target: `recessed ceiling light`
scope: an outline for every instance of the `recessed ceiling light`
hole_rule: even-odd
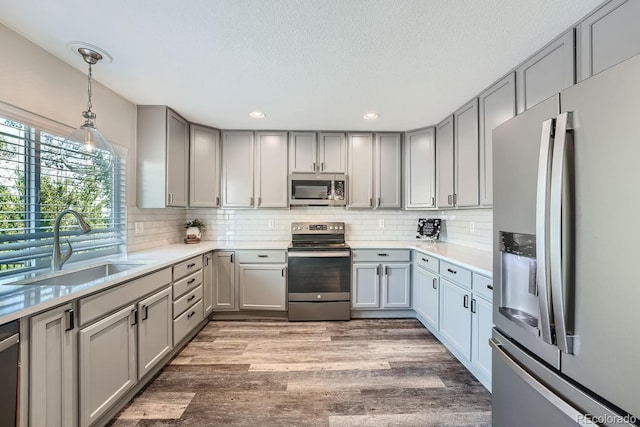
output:
[[[363,115],[363,118],[367,120],[373,120],[378,118],[381,116],[377,113],[367,113]]]
[[[258,111],[254,111],[249,113],[249,116],[256,119],[261,119],[266,117],[266,114],[262,112]]]

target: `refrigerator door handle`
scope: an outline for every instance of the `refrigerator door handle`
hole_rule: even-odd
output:
[[[569,243],[570,239],[569,235],[570,225],[568,221],[571,212],[565,211],[571,207],[570,178],[567,168],[572,168],[570,160],[573,141],[568,131],[572,129],[572,117],[570,112],[564,112],[556,118],[556,140],[554,145],[549,204],[549,250],[551,277],[551,290],[557,345],[560,350],[568,354],[574,354],[573,341],[574,337],[568,334],[565,300],[565,289],[568,284],[568,276],[569,270],[568,263],[571,258]]]
[[[587,420],[582,412],[577,409],[561,398],[550,389],[540,382],[516,362],[502,349],[502,345],[492,337],[488,342],[497,356],[517,375],[541,396],[558,409],[574,421],[579,425],[594,425]]]
[[[551,169],[551,158],[553,143],[553,131],[555,123],[554,118],[542,122],[542,129],[538,168],[536,206],[536,273],[540,319],[538,325],[544,342],[552,345],[550,289],[549,249],[549,193]]]

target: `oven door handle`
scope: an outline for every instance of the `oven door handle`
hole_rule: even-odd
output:
[[[351,255],[350,251],[308,251],[294,252],[288,251],[288,258],[306,258],[329,257],[350,257]]]

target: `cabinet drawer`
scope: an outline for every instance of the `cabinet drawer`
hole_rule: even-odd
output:
[[[491,302],[493,299],[493,279],[474,273],[473,273],[473,281],[472,288],[475,294],[485,298]]]
[[[411,260],[410,250],[398,249],[357,249],[352,252],[354,262],[407,262]]]
[[[251,251],[240,251],[236,254],[238,254],[239,263],[285,263],[285,250],[259,250]]]
[[[417,265],[425,269],[437,273],[439,272],[440,259],[418,252],[415,252],[415,258]]]
[[[201,269],[203,265],[202,256],[198,256],[190,259],[179,264],[176,264],[173,268],[173,280],[176,281],[184,277]]]
[[[178,299],[173,302],[173,318],[176,318],[184,312],[191,306],[201,299],[203,295],[203,286],[199,284],[196,288],[191,290]]]
[[[449,263],[441,260],[440,265],[441,266],[440,271],[441,276],[446,278],[463,286],[471,290],[471,285],[472,273],[468,270],[454,264]]]
[[[173,290],[174,300],[176,299],[186,292],[193,289],[202,284],[203,280],[203,274],[202,270],[201,270],[173,283]]]
[[[203,303],[201,299],[198,302],[173,321],[174,325],[173,332],[173,338],[174,346],[176,345],[204,319]]]
[[[123,306],[140,299],[154,291],[162,288],[171,283],[171,268],[166,268],[107,290],[81,299],[79,301],[79,322],[80,326],[86,325],[90,322],[106,315]]]

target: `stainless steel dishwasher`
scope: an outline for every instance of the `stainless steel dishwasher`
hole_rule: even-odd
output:
[[[15,426],[17,418],[18,371],[19,361],[19,322],[15,321],[0,326],[0,378],[2,378],[2,387],[0,387],[0,426]]]

